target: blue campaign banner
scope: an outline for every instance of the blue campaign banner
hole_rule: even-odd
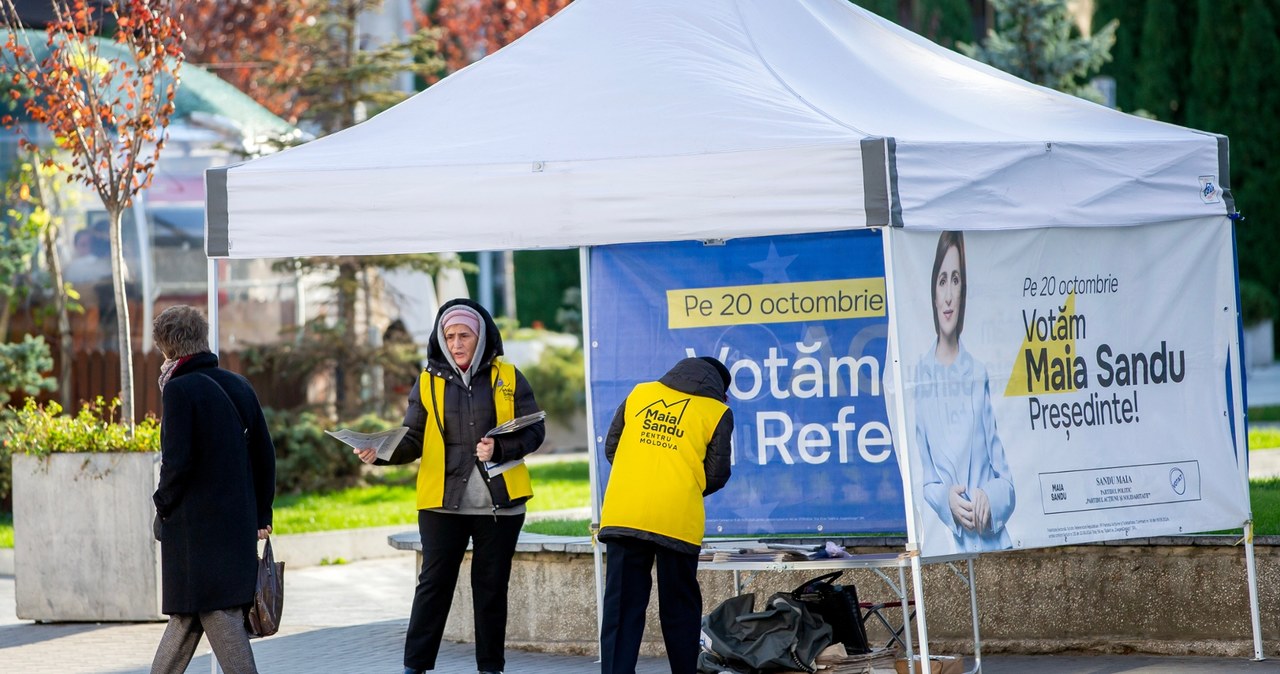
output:
[[[601,499],[609,472],[603,441],[615,412],[635,384],[658,379],[682,357],[712,355],[724,361],[734,375],[728,402],[735,416],[733,474],[727,488],[707,499],[707,535],[905,532],[904,499],[900,474],[894,457],[883,388],[888,318],[881,233],[875,229],[833,233],[738,239],[715,245],[692,242],[616,245],[591,249],[589,291],[591,385]]]

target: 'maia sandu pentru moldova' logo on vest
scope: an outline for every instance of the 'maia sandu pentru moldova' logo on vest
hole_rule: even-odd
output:
[[[635,416],[642,419],[642,429],[639,440],[644,444],[667,449],[677,449],[674,439],[684,437],[684,430],[680,428],[680,423],[690,400],[686,398],[674,403],[668,403],[661,399],[650,404],[640,410]]]

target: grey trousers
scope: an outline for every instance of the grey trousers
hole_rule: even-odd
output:
[[[152,664],[151,674],[184,674],[191,660],[202,635],[206,633],[219,664],[226,674],[258,674],[245,625],[244,611],[241,607],[194,614],[177,614],[171,615]]]

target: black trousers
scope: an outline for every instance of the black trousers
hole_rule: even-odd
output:
[[[610,540],[607,545],[607,564],[601,640],[601,674],[634,674],[644,630],[646,612],[652,586],[651,573],[656,560],[660,622],[671,674],[693,674],[696,670],[699,647],[702,600],[697,574],[698,555],[678,552],[651,542],[628,538]]]
[[[505,634],[508,608],[507,593],[514,551],[524,519],[524,514],[507,516],[446,514],[423,510],[419,514],[419,527],[423,550],[423,565],[415,593],[405,642],[404,663],[406,668],[429,670],[434,668],[464,554],[470,539],[473,546],[471,577],[475,623],[477,669],[484,671],[502,671],[505,666]]]

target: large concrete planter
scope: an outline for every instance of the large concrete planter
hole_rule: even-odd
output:
[[[150,532],[154,509],[150,498],[158,482],[160,454],[149,453],[68,453],[37,457],[16,454],[13,458],[13,484],[16,615],[21,619],[44,621],[136,621],[161,619],[159,546]]]

